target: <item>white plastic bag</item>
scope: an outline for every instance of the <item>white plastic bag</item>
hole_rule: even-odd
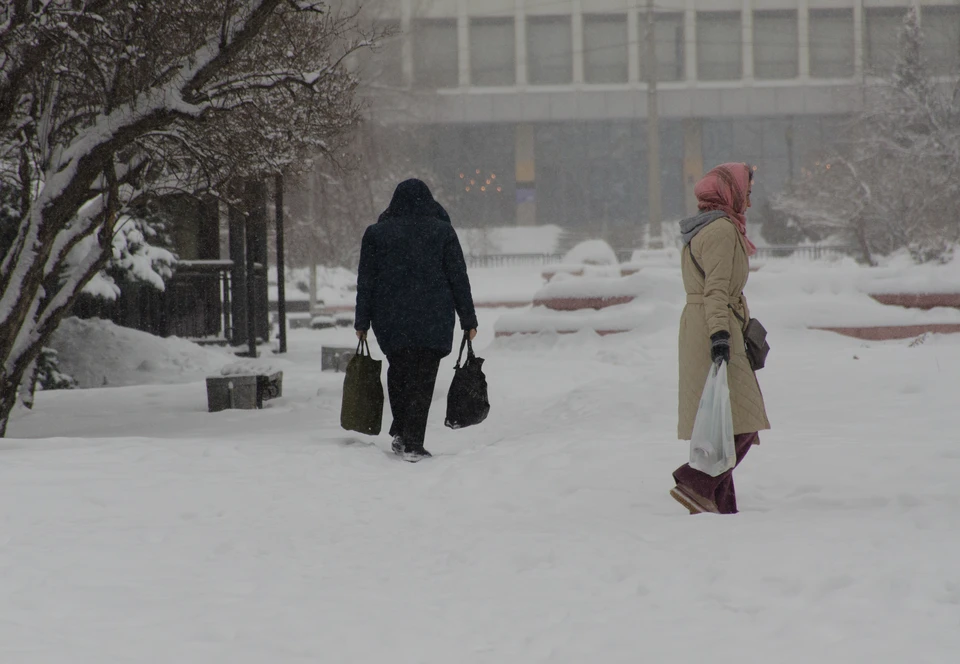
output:
[[[715,363],[710,369],[698,408],[690,445],[690,458],[689,465],[693,468],[714,477],[736,466],[736,456],[726,361],[722,362],[718,369]]]

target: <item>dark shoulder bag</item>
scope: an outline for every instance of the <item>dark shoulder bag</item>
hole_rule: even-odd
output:
[[[766,358],[770,350],[769,344],[766,340],[767,332],[763,325],[755,318],[745,321],[729,303],[728,306],[742,326],[745,350],[751,367],[755,372],[765,367]]]
[[[728,308],[741,325],[744,339],[746,355],[753,371],[758,371],[764,367],[767,356],[770,350],[770,344],[766,341],[767,332],[763,325],[755,318],[746,319],[739,315],[732,305],[728,303]],[[706,273],[693,255],[692,248],[688,247],[691,259],[695,267],[706,281]]]

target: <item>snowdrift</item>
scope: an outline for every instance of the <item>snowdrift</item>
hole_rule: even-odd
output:
[[[202,347],[192,342],[174,337],[162,338],[99,319],[66,318],[61,324],[50,344],[58,353],[62,371],[76,378],[79,387],[126,386],[143,384],[188,382],[201,379],[206,375],[220,372],[221,367],[236,360],[235,356],[223,348]]]

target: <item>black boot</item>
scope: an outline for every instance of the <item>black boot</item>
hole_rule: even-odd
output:
[[[422,459],[432,457],[431,453],[425,449],[423,445],[419,444],[420,445],[404,445],[404,451],[402,456],[404,460],[412,463],[416,463]]]

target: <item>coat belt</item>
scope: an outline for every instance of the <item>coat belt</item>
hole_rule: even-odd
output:
[[[705,297],[701,294],[692,294],[688,293],[686,296],[686,304],[705,304]],[[739,301],[734,304],[728,305],[734,310],[738,309],[742,310],[743,306],[742,301]]]

